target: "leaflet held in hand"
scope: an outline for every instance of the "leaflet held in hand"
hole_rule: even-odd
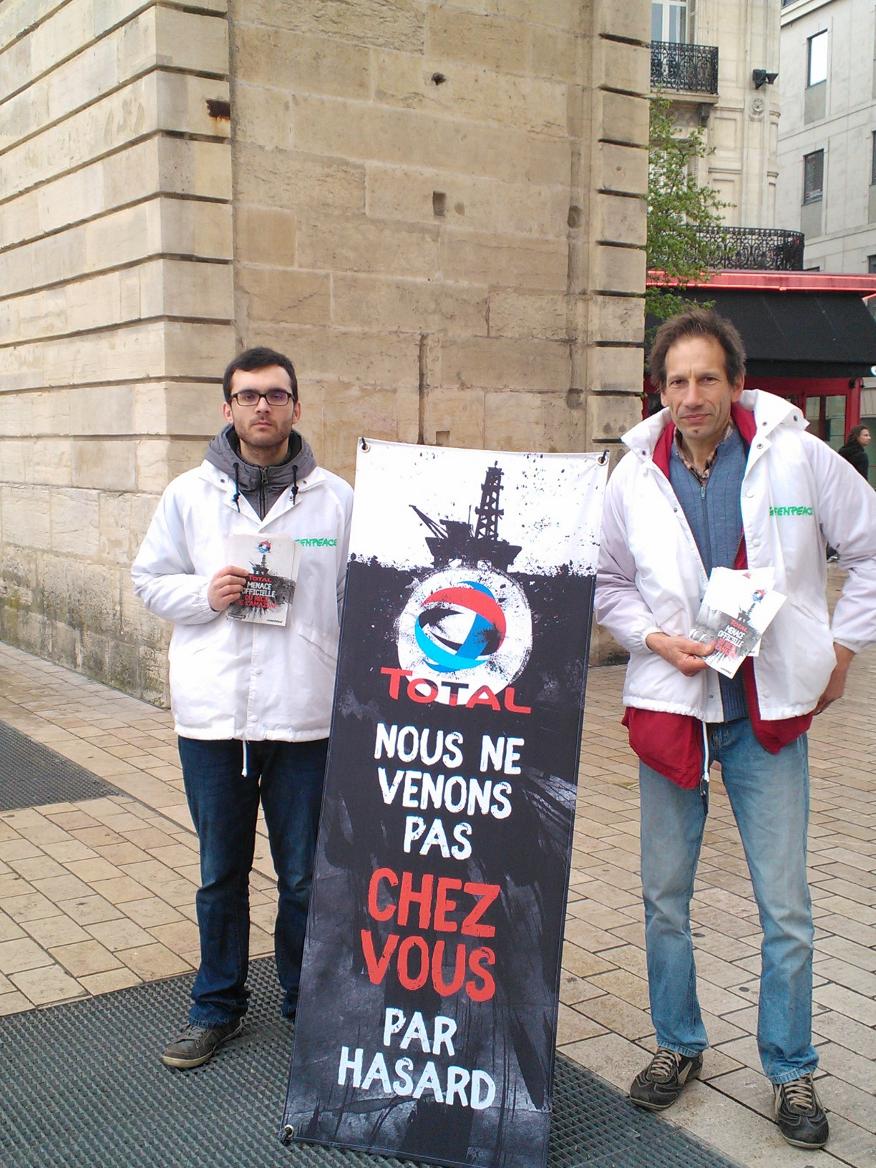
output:
[[[228,538],[227,551],[230,563],[248,571],[246,584],[239,600],[227,609],[229,619],[254,623],[282,626],[286,624],[294,593],[298,569],[299,547],[290,535],[234,534]]]
[[[775,573],[772,568],[737,570],[721,567],[713,569],[690,638],[704,643],[715,642],[715,649],[703,659],[715,670],[727,677],[734,677],[744,658],[758,655],[762,635],[787,598],[773,589]]]

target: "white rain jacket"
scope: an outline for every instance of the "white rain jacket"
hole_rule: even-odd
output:
[[[243,495],[236,506],[234,479],[207,461],[173,481],[164,493],[132,567],[134,590],[151,612],[174,623],[169,655],[171,699],[177,734],[184,737],[211,740],[226,739],[308,741],[328,737],[339,639],[339,619],[346,569],[353,490],[343,479],[317,467],[298,483],[295,503],[289,490],[283,493],[262,521]],[[229,563],[226,541],[232,533],[288,534],[300,544],[300,560],[295,592],[286,627],[273,627],[232,620],[208,606],[207,585],[216,571]]]
[[[754,664],[761,715],[766,720],[784,719],[812,711],[836,664],[833,640],[856,652],[876,641],[876,494],[865,480],[822,441],[804,431],[807,424],[796,407],[771,393],[745,390],[739,405],[754,412],[756,427],[741,488],[742,515],[749,567],[773,566],[777,590],[788,598],[766,632]],[[670,416],[666,409],[632,428],[622,439],[629,449],[608,482],[596,596],[596,617],[630,653],[623,698],[625,706],[690,715],[710,723],[724,720],[717,673],[710,668],[688,678],[643,644],[652,631],[688,636],[708,581],[694,537],[668,479],[652,460],[652,452]],[[825,597],[826,574],[825,539],[838,550],[840,565],[849,573],[831,625]]]

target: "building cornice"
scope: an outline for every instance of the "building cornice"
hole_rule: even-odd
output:
[[[795,1],[781,9],[780,22],[783,28],[792,24],[799,19],[808,15],[835,2],[835,0],[793,0]]]

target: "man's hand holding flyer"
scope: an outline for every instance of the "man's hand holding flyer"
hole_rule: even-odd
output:
[[[774,572],[772,568],[737,570],[719,567],[713,570],[694,625],[690,634],[691,638],[704,643],[715,642],[715,649],[705,659],[710,666],[728,678],[735,675],[745,657],[758,655],[762,635],[787,597],[773,590]]]
[[[228,552],[231,562],[249,568],[247,581],[239,600],[228,608],[229,619],[254,623],[285,626],[289,609],[294,593],[298,567],[298,546],[288,535],[233,534],[228,540]]]

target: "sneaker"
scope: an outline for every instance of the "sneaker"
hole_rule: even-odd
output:
[[[808,1149],[822,1148],[827,1142],[829,1134],[828,1120],[816,1094],[811,1075],[807,1074],[793,1081],[781,1084],[774,1084],[774,1104],[776,1121],[785,1140],[793,1146]]]
[[[189,1023],[179,1036],[166,1047],[161,1057],[162,1063],[169,1067],[180,1069],[190,1069],[206,1063],[213,1055],[219,1046],[239,1034],[243,1027],[243,1017],[215,1026],[204,1026]]]
[[[629,1097],[635,1105],[657,1111],[670,1107],[676,1101],[687,1083],[698,1076],[702,1066],[702,1054],[688,1057],[664,1048],[659,1048],[646,1068],[637,1075],[630,1088]]]

